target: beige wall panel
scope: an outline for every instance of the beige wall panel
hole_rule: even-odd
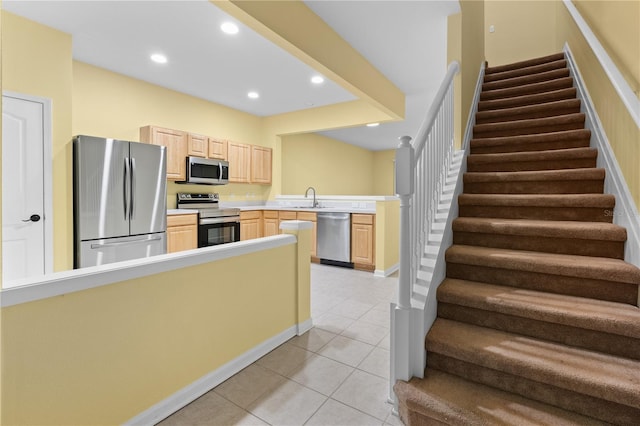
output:
[[[460,2],[462,15],[461,20],[461,84],[462,88],[461,121],[463,128],[465,128],[473,99],[475,89],[481,64],[485,61],[484,26],[484,0],[464,0]]]
[[[362,148],[351,145],[323,136],[315,134],[303,134],[282,137],[282,154],[286,161],[282,167],[282,194],[302,194],[309,186],[313,186],[317,191],[318,195],[370,195],[375,191],[372,179],[373,167],[373,152]]]
[[[554,1],[532,1],[519,0],[515,1],[485,1],[484,32],[486,58],[490,66],[501,65],[552,54],[558,52],[555,43],[555,14],[556,10]],[[489,33],[490,24],[494,26],[495,32]]]
[[[387,196],[391,195],[395,195],[395,150],[386,150],[382,151],[373,151],[373,174],[372,178],[373,182],[373,191],[372,195],[383,195]]]

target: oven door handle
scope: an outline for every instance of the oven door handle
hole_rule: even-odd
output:
[[[228,217],[206,218],[201,218],[199,222],[200,225],[209,225],[218,224],[240,222],[240,217],[238,216],[228,216]]]

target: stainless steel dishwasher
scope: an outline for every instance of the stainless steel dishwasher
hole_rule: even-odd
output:
[[[354,268],[351,262],[351,237],[350,232],[351,228],[350,219],[350,213],[334,212],[319,212],[317,215],[317,255],[321,263]]]

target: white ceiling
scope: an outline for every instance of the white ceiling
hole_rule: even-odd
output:
[[[310,84],[310,78],[317,74],[313,69],[226,14],[207,0],[171,1],[30,1],[2,0],[3,9],[72,35],[74,59],[256,115],[265,116],[353,100],[354,96],[329,79],[320,85]],[[415,134],[426,110],[446,71],[446,16],[459,11],[458,0],[368,1],[347,0],[329,1],[304,1],[317,14],[406,94],[406,119],[401,122],[383,124],[375,128],[361,127],[321,132],[327,136],[372,150],[396,148],[398,136]],[[222,33],[219,28],[224,21],[234,21],[240,28],[240,32],[233,36]],[[148,57],[157,51],[168,55],[169,63],[162,65],[153,64]],[[260,93],[260,99],[250,100],[246,94],[252,90]]]

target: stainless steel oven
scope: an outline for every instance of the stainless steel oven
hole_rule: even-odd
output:
[[[240,240],[240,210],[236,208],[219,208],[219,197],[217,193],[196,194],[178,193],[177,198],[178,209],[196,209],[198,212],[198,247],[205,247],[234,242]]]

